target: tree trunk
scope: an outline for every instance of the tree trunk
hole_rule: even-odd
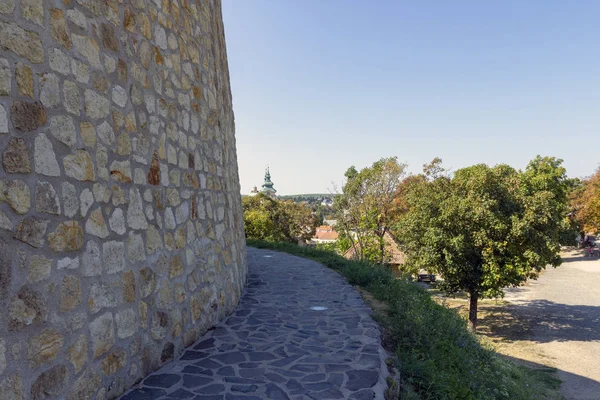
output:
[[[385,243],[383,239],[383,235],[385,234],[385,228],[381,236],[378,235],[379,239],[380,255],[380,264],[384,264],[385,254]]]
[[[473,332],[475,332],[477,328],[477,316],[478,298],[478,294],[476,293],[471,293],[470,296],[469,320],[469,324],[470,328]]]

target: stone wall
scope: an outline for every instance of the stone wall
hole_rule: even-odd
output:
[[[246,261],[232,107],[220,4],[219,0],[0,0],[0,285],[0,386],[0,399],[112,399],[148,373],[175,356],[236,306],[246,277]]]

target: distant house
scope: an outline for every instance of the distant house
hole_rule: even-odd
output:
[[[333,205],[333,200],[332,200],[328,198],[324,198],[321,202],[321,205],[329,207],[332,207]]]
[[[255,185],[249,195],[250,196],[256,196],[259,192],[256,186]]]
[[[323,222],[324,224],[329,226],[334,227],[337,225],[337,219],[328,219],[330,220],[325,219]]]
[[[384,262],[392,268],[392,272],[398,277],[400,274],[399,267],[405,264],[406,256],[401,250],[398,242],[392,234],[388,231],[386,231],[383,236],[384,246]],[[358,250],[360,250],[360,245],[356,243],[356,247],[350,247],[343,255],[344,258],[349,259],[359,259]]]
[[[315,235],[311,240],[311,242],[316,244],[325,243],[331,243],[336,242],[339,236],[338,232],[336,232],[332,226],[323,225],[316,228]]]

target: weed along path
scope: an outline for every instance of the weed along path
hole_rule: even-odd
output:
[[[363,301],[359,293],[335,272],[314,261],[272,251],[248,248],[249,277],[245,293],[236,311],[214,329],[206,333],[197,343],[185,350],[179,358],[144,379],[138,386],[123,396],[121,400],[176,399],[213,400],[308,399],[383,399],[386,381],[385,353],[380,344],[380,329],[371,317],[371,310]]]
[[[562,381],[561,390],[566,399],[581,400],[600,400],[600,260],[596,258],[587,258],[582,251],[570,251],[562,254],[564,262],[560,267],[546,269],[537,281],[533,281],[524,287],[508,290],[505,299],[509,301],[508,311],[519,319],[525,328],[520,339],[527,340],[548,362],[558,369],[558,376]]]

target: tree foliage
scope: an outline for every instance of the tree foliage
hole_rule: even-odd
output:
[[[396,157],[383,158],[358,172],[353,165],[345,173],[346,181],[341,193],[335,196],[334,207],[336,211],[337,229],[344,238],[348,240],[359,258],[381,263],[384,262],[384,244],[382,238],[385,231],[389,229],[395,219],[399,209],[397,204],[394,200],[396,193],[406,173],[406,165],[398,162]]]
[[[557,266],[561,263],[559,233],[564,229],[569,185],[561,159],[539,156],[532,160],[524,171],[517,171],[507,165],[488,166],[480,164],[458,170],[452,178],[438,174],[411,186],[406,198],[409,208],[397,226],[408,259],[406,267],[414,271],[423,269],[438,273],[443,277],[440,287],[449,294],[465,291],[469,293],[471,299],[470,320],[474,328],[477,321],[477,303],[479,298],[502,296],[504,287],[518,286],[528,279],[537,277],[538,272],[547,265]]]
[[[264,240],[274,242],[288,242],[295,243],[309,239],[314,236],[315,231],[318,221],[316,217],[309,208],[302,204],[296,203],[290,200],[280,201],[269,197],[261,193],[252,197],[244,197],[242,200],[246,237],[251,239]]]
[[[600,167],[591,176],[580,181],[578,180],[573,183],[570,199],[573,220],[581,233],[584,235],[587,233],[596,233],[600,232]]]

